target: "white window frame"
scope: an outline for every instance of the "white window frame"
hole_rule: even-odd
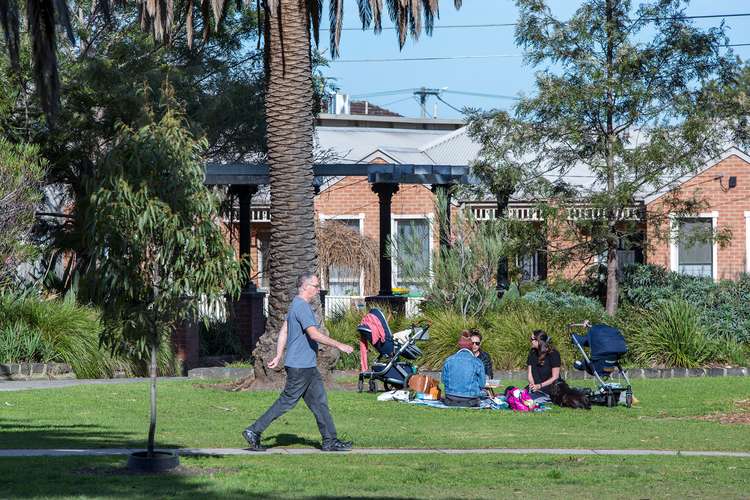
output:
[[[750,274],[750,211],[744,211],[746,239],[745,244],[746,248],[745,259],[745,272]]]
[[[713,240],[712,245],[712,279],[718,282],[718,244],[715,237],[717,231],[719,212],[717,211],[701,213],[695,215],[687,215],[679,216],[676,214],[670,214],[670,270],[674,272],[679,272],[679,251],[678,240],[679,224],[680,220],[694,218],[711,219]]]
[[[361,213],[348,215],[347,214],[329,215],[323,214],[319,214],[319,219],[321,223],[327,220],[359,220],[359,229],[360,235],[364,235],[364,226],[365,214]],[[359,296],[364,296],[364,269],[360,269],[359,288]],[[325,282],[330,289],[330,284],[328,281],[328,276],[325,276]]]
[[[391,214],[391,229],[392,241],[394,246],[393,251],[394,255],[398,255],[398,250],[397,239],[392,236],[398,234],[397,222],[401,220],[408,220],[421,219],[427,221],[429,234],[429,260],[428,264],[430,272],[430,281],[432,281],[432,276],[434,244],[434,236],[433,232],[434,218],[434,213],[424,213],[420,214]],[[392,262],[391,287],[398,285],[398,264],[397,259]]]

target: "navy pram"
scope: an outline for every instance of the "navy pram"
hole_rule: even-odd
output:
[[[401,335],[394,337],[382,312],[374,307],[363,319],[362,323],[356,328],[360,335],[361,353],[361,370],[358,380],[358,391],[362,393],[365,379],[369,379],[368,390],[373,393],[376,389],[376,381],[382,381],[385,390],[396,388],[402,389],[407,387],[408,379],[416,372],[415,368],[410,362],[422,355],[421,350],[415,345],[416,341],[426,339],[428,326],[420,326],[412,325],[411,332],[406,331]],[[367,344],[371,345],[378,351],[378,359],[367,369],[366,349]]]
[[[622,368],[619,359],[629,351],[621,331],[606,324],[597,324],[591,325],[587,322],[580,324],[572,324],[568,326],[571,330],[576,327],[585,327],[589,330],[584,334],[571,334],[572,343],[577,347],[584,359],[574,363],[575,368],[587,372],[595,377],[599,385],[596,391],[591,393],[589,396],[591,403],[604,405],[611,407],[618,404],[624,393],[624,402],[627,407],[632,406],[632,388],[626,373]],[[615,373],[621,374],[627,384],[624,388],[619,384],[607,381]],[[589,347],[590,355],[586,355],[585,347]]]

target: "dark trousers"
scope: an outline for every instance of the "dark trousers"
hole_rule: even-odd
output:
[[[335,439],[337,435],[334,423],[329,411],[327,397],[322,378],[317,368],[296,368],[286,367],[287,377],[285,386],[280,396],[268,410],[256,421],[249,427],[252,431],[260,434],[276,419],[295,407],[301,398],[315,416],[320,433],[324,441]]]

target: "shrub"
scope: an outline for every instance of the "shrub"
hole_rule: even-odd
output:
[[[18,338],[39,339],[39,350],[45,353],[45,361],[57,361],[69,364],[79,378],[92,378],[112,376],[115,365],[110,357],[99,348],[99,335],[102,329],[99,313],[95,309],[76,305],[72,296],[68,296],[65,300],[42,300],[32,296],[20,297],[5,293],[0,299],[0,325],[15,325],[9,330],[5,328],[3,338],[10,338],[9,332],[13,332]],[[31,359],[19,359],[15,361],[33,361],[33,352]]]
[[[245,352],[233,323],[230,321],[211,321],[207,323],[199,322],[199,350],[200,356],[241,355]]]
[[[555,292],[545,292],[546,301],[537,296],[532,296],[532,300],[526,300],[527,295],[522,298],[503,301],[480,318],[469,317],[465,319],[459,314],[450,310],[431,308],[425,308],[425,317],[433,323],[430,329],[430,340],[424,345],[422,363],[432,369],[440,369],[445,359],[455,352],[459,331],[469,328],[479,328],[483,337],[483,348],[490,356],[495,367],[499,369],[521,369],[525,367],[530,345],[529,339],[533,331],[537,329],[545,330],[553,339],[554,346],[559,350],[564,365],[570,365],[575,357],[567,333],[567,324],[588,319],[594,322],[603,321],[604,311],[598,303],[587,298],[555,297]]]
[[[745,343],[750,342],[750,310],[747,306],[750,301],[750,276],[744,274],[737,280],[724,280],[716,282],[709,278],[687,276],[668,271],[658,266],[642,265],[627,268],[621,290],[623,304],[649,310],[676,299],[681,299],[691,304],[696,308],[699,319],[710,339],[729,339]]]
[[[640,321],[629,324],[627,334],[630,339],[631,355],[634,361],[642,365],[658,367],[679,367],[692,368],[704,365],[712,360],[717,348],[707,337],[697,309],[683,300],[662,303],[653,310],[644,312]]]
[[[45,300],[31,294],[21,296],[8,293],[0,295],[0,362],[63,362],[69,364],[78,378],[94,378],[111,377],[120,370],[128,375],[145,375],[147,371],[145,364],[136,357],[135,351],[122,344],[115,354],[100,348],[99,340],[102,329],[100,312],[92,307],[77,305],[71,293],[64,299]],[[174,354],[170,349],[165,349],[159,360],[159,370],[162,375],[171,375],[177,373],[178,369]]]

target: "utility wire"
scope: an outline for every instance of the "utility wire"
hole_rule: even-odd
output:
[[[485,28],[508,27],[512,27],[517,25],[517,23],[486,23],[484,24],[467,24],[445,25],[437,25],[433,26],[433,29],[452,29],[475,28]],[[664,18],[662,19],[704,19],[725,18],[750,17],[750,13],[734,13],[730,14],[721,14],[699,15],[684,16]],[[364,31],[361,27],[343,27],[342,31]],[[395,30],[396,26],[383,26],[382,30]],[[320,31],[330,31],[330,28],[322,27],[321,26]],[[657,20],[663,18],[650,18],[647,20]]]
[[[374,63],[397,62],[439,61],[446,60],[469,60],[480,59],[503,58],[518,58],[523,57],[523,54],[488,54],[484,55],[470,55],[448,56],[411,57],[409,58],[381,58],[359,59],[334,59],[329,61],[329,63]],[[743,47],[750,46],[750,43],[739,43],[735,44],[727,44],[722,46],[727,48],[732,47]]]

